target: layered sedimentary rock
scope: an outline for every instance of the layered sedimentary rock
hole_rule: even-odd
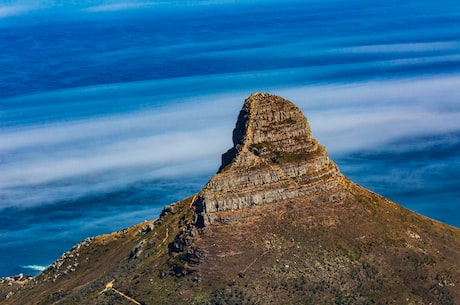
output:
[[[304,196],[316,191],[325,190],[337,185],[341,175],[335,163],[329,159],[325,148],[313,137],[307,120],[299,108],[289,101],[280,97],[263,93],[256,93],[246,99],[237,121],[233,134],[233,140],[234,146],[222,156],[222,164],[217,174],[213,176],[198,195],[195,203],[199,221],[203,225],[213,221],[213,213],[223,211],[240,209]]]

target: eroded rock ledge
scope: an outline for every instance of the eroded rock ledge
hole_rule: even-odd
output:
[[[299,108],[289,101],[280,97],[264,93],[256,93],[246,99],[237,121],[233,134],[233,140],[234,146],[222,156],[222,164],[217,174],[212,177],[198,195],[195,202],[198,224],[203,226],[213,222],[215,212],[241,209],[299,197],[332,188],[339,183],[340,171],[334,162],[330,160],[324,147],[313,137],[307,120]]]

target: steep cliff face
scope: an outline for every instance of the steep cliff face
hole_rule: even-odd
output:
[[[263,93],[257,93],[252,95],[246,100],[240,113],[233,134],[233,140],[234,146],[222,156],[222,164],[217,174],[212,177],[199,194],[196,201],[197,211],[203,225],[215,221],[214,212],[241,209],[304,196],[313,192],[324,191],[336,186],[342,178],[337,166],[329,158],[324,147],[313,137],[307,120],[298,107],[292,103],[280,97]]]
[[[159,219],[134,226],[117,232],[88,239],[74,247],[37,277],[23,282],[0,281],[0,304],[193,304],[197,305],[240,304],[408,304],[418,305],[439,304],[447,305],[460,304],[460,230],[418,215],[383,197],[355,184],[340,173],[337,167],[328,157],[324,148],[313,138],[306,119],[294,104],[277,96],[258,93],[247,98],[239,115],[233,135],[234,146],[222,156],[222,166],[199,193],[165,208]]]

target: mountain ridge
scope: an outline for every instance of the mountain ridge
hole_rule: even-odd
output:
[[[295,105],[281,97],[257,92],[246,99],[233,132],[233,147],[222,156],[222,166],[199,193],[164,208],[159,218],[120,231],[86,240],[75,246],[39,275],[19,287],[0,285],[0,304],[263,304],[459,304],[460,269],[458,258],[460,251],[460,230],[414,213],[391,201],[354,183],[342,174],[321,145],[313,137],[307,120]]]

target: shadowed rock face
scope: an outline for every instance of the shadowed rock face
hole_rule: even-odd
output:
[[[234,210],[295,198],[336,186],[342,176],[337,167],[329,158],[324,147],[313,137],[307,120],[298,107],[289,101],[280,97],[263,93],[256,93],[246,99],[237,121],[233,134],[233,140],[234,146],[222,156],[222,164],[217,174],[212,177],[199,194],[195,203],[200,221],[203,225],[212,222],[214,218],[212,213],[221,211]]]

